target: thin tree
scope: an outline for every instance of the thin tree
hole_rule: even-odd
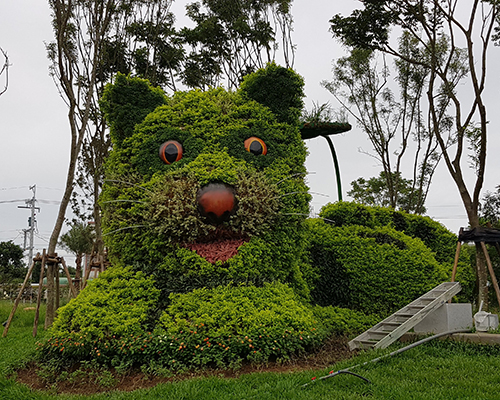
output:
[[[472,228],[479,226],[479,213],[480,195],[484,180],[486,162],[488,131],[487,109],[484,100],[488,52],[492,41],[492,36],[499,13],[498,2],[493,0],[472,0],[466,3],[455,0],[362,0],[363,9],[354,11],[348,18],[337,14],[330,20],[332,33],[347,46],[378,50],[411,64],[423,66],[429,71],[427,88],[428,116],[431,131],[438,142],[443,159],[458,190]],[[425,56],[403,53],[390,41],[390,28],[404,31],[423,46]],[[478,301],[487,304],[487,272],[479,243],[476,249],[476,270],[479,287]],[[445,110],[453,116],[452,145],[440,128],[440,117]],[[467,164],[467,147],[472,150],[476,176],[472,183],[468,183],[464,175]],[[468,92],[463,97],[459,94],[458,83],[464,83],[466,78]]]
[[[368,137],[373,147],[373,152],[361,151],[376,159],[383,169],[379,176],[371,179],[384,182],[384,199],[388,200],[388,206],[409,212],[422,213],[426,211],[424,205],[433,175],[440,160],[439,146],[427,124],[423,109],[429,71],[424,66],[412,64],[398,58],[394,63],[396,74],[392,78],[387,56],[376,57],[382,53],[366,49],[354,48],[348,57],[339,58],[334,65],[332,82],[323,81],[322,85],[329,90],[346,111],[356,120],[357,124]],[[422,50],[409,34],[404,34],[400,37],[398,50],[403,54],[422,54]],[[410,180],[403,178],[403,171],[412,176]],[[449,124],[442,123],[443,129],[447,129]],[[397,87],[399,94],[394,93]],[[392,80],[396,81],[396,85],[392,84]],[[406,193],[400,191],[404,188]]]
[[[2,55],[4,59],[3,65],[0,69],[0,78],[3,74],[5,78],[3,89],[2,87],[0,90],[0,95],[1,95],[7,91],[9,82],[9,75],[8,75],[10,63],[9,65],[9,58],[6,52],[0,47],[0,52]]]
[[[172,0],[122,0],[117,2],[113,12],[112,21],[104,35],[100,51],[94,93],[92,100],[89,127],[82,143],[81,152],[78,160],[77,189],[73,192],[72,205],[74,213],[82,220],[94,221],[96,240],[96,250],[103,255],[103,244],[101,222],[101,212],[98,200],[103,182],[104,164],[111,145],[107,127],[99,108],[99,102],[106,84],[110,82],[117,72],[137,75],[148,79],[155,85],[160,85],[167,91],[176,89],[175,78],[184,54],[182,47],[177,38],[174,26],[174,18],[170,10]],[[85,45],[90,30],[84,31],[85,26],[79,26],[79,47],[82,60],[89,59],[88,49]],[[89,8],[83,9],[83,13],[91,15],[92,2],[88,2]]]
[[[68,109],[68,117],[71,140],[70,155],[65,188],[54,227],[49,240],[48,255],[54,254],[64,221],[66,212],[74,187],[75,172],[78,158],[90,122],[101,51],[104,38],[112,20],[113,13],[117,5],[116,1],[98,2],[89,2],[81,0],[50,0],[49,5],[52,11],[53,25],[55,41],[47,45],[48,56],[51,62],[50,72]],[[47,295],[47,306],[45,326],[50,326],[54,320],[55,308],[53,281],[55,273],[53,264],[49,264],[47,275],[48,280]],[[81,40],[83,34],[89,40]]]

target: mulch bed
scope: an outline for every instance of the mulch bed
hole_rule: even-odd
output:
[[[35,390],[50,390],[51,392],[87,395],[110,391],[131,391],[143,388],[149,388],[161,383],[177,381],[198,377],[213,376],[228,378],[236,378],[242,375],[257,372],[271,372],[275,373],[296,372],[327,368],[340,361],[348,359],[354,356],[356,352],[350,351],[345,338],[336,337],[330,340],[314,353],[298,357],[285,363],[269,363],[264,365],[245,364],[237,371],[213,369],[214,370],[195,371],[168,378],[154,377],[146,375],[140,371],[133,371],[123,375],[118,375],[114,371],[110,371],[113,375],[116,384],[110,387],[105,387],[97,383],[95,374],[90,374],[73,382],[59,381],[55,384],[47,384],[38,375],[39,367],[33,363],[22,369],[17,371],[17,381]]]

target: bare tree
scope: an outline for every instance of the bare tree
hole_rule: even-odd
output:
[[[10,64],[9,63],[9,59],[7,54],[0,46],[0,52],[4,58],[4,62],[0,70],[0,76],[4,75],[5,77],[5,81],[4,86],[0,91],[0,95],[1,95],[7,91],[9,82],[9,77],[8,73]]]
[[[345,45],[378,50],[414,65],[420,65],[429,70],[427,96],[430,128],[438,143],[446,166],[458,189],[471,227],[479,227],[479,214],[480,194],[483,186],[486,162],[488,131],[487,109],[484,100],[488,52],[499,11],[498,1],[492,0],[473,0],[464,3],[457,0],[385,0],[375,1],[361,0],[364,9],[355,11],[348,17],[337,15],[331,19],[331,30]],[[403,30],[423,46],[425,57],[404,54],[390,41],[390,27]],[[476,269],[479,286],[478,300],[487,304],[487,272],[481,249],[478,243]],[[440,119],[444,110],[452,115],[452,147],[440,128]],[[468,168],[467,151],[468,147],[472,154],[476,175],[472,183],[465,181],[464,168]],[[461,97],[458,88],[458,82],[466,84],[470,92]]]
[[[48,255],[54,254],[64,221],[66,212],[74,187],[75,172],[78,158],[90,122],[102,44],[112,19],[114,9],[117,5],[116,1],[98,2],[88,2],[80,0],[49,0],[52,12],[55,41],[47,45],[48,56],[52,63],[50,69],[51,74],[61,94],[68,107],[68,117],[71,139],[70,156],[65,189],[61,202],[57,218],[49,241]],[[54,294],[51,283],[55,274],[54,265],[50,264],[47,272],[48,282],[48,293],[45,327],[51,326],[55,312]],[[81,40],[84,35],[87,40]]]
[[[99,98],[105,86],[117,71],[127,73],[134,72],[168,88],[175,89],[173,69],[178,67],[178,58],[183,54],[175,46],[168,43],[172,32],[173,19],[169,10],[172,0],[110,0],[105,2],[94,0],[49,0],[52,11],[55,41],[47,45],[48,56],[51,62],[50,72],[68,108],[68,115],[71,137],[71,151],[65,190],[55,225],[49,243],[49,254],[53,254],[61,231],[67,209],[76,185],[80,186],[90,198],[98,248],[102,252],[102,233],[100,221],[100,210],[97,201],[102,183],[103,166],[110,144],[107,128],[99,109]],[[52,290],[48,290],[48,300],[46,326],[51,324],[54,316]],[[48,276],[52,276],[53,271],[48,271]]]

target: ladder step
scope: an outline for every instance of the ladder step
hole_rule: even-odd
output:
[[[399,313],[400,312],[393,314],[395,316],[405,318],[409,318],[414,316],[416,314],[414,313],[403,312]]]
[[[358,348],[385,348],[398,339],[405,333],[412,328],[426,316],[434,311],[445,302],[449,300],[461,290],[461,285],[457,282],[445,282],[420,297],[406,306],[402,308],[387,318],[349,342],[349,346],[351,350]]]
[[[391,331],[369,330],[371,331],[367,332],[367,337],[368,339],[372,339],[372,336],[377,336],[378,338],[387,336]]]

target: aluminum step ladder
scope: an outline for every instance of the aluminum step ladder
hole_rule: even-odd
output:
[[[460,292],[461,287],[459,282],[444,282],[382,321],[349,342],[349,346],[351,350],[358,349],[366,349],[370,348],[377,349],[382,349],[387,347],[398,339],[405,333],[411,329],[427,316],[453,297]]]

